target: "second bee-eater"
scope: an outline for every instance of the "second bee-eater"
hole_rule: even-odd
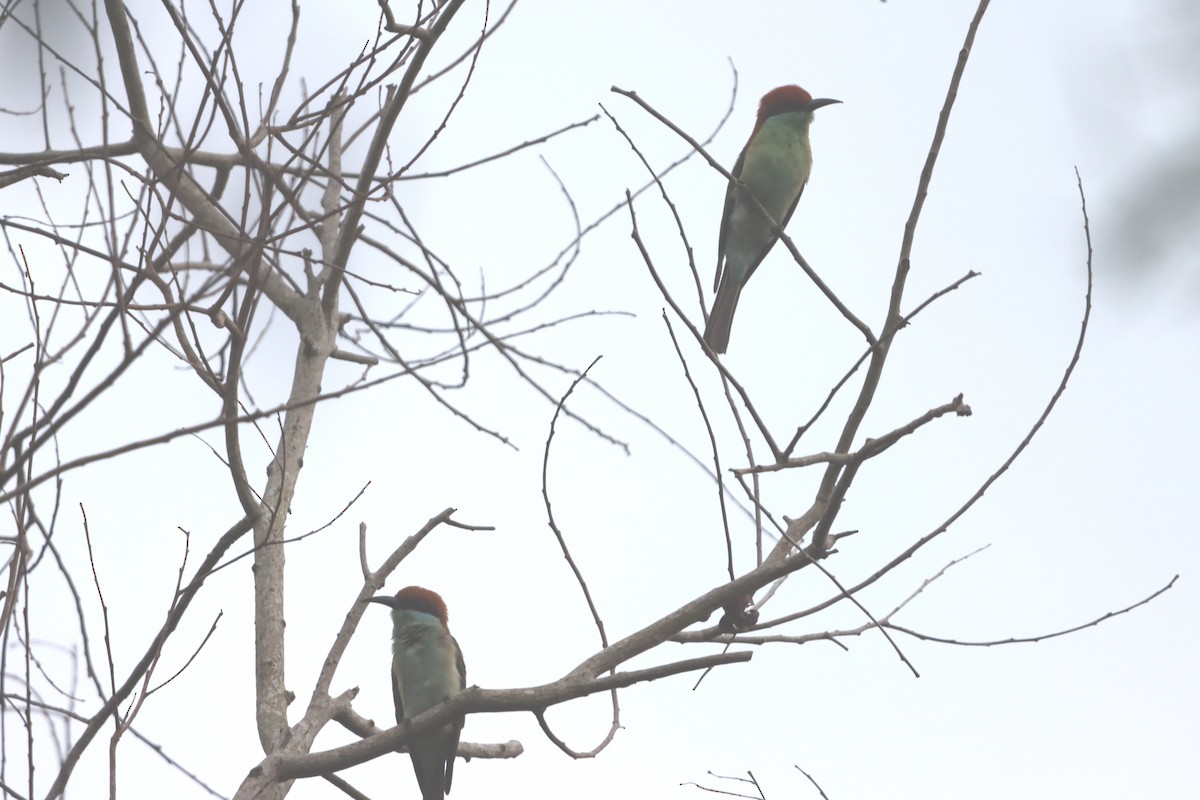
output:
[[[400,590],[395,596],[376,596],[369,601],[389,606],[392,610],[393,633],[392,686],[397,724],[413,718],[465,688],[465,666],[460,648],[449,631],[447,609],[441,597],[433,591],[417,586],[410,586]],[[423,800],[441,800],[450,791],[455,757],[464,720],[460,718],[409,742],[408,748]]]
[[[718,244],[718,265],[714,287],[716,295],[704,336],[709,347],[716,353],[726,353],[733,318],[740,294],[746,283],[778,239],[775,228],[746,193],[751,193],[781,229],[787,225],[810,174],[812,164],[809,131],[815,109],[842,101],[831,99],[815,99],[798,85],[774,88],[762,98],[754,128],[731,173],[745,188],[731,182],[727,190]]]

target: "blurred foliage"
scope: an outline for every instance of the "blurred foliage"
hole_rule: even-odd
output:
[[[1193,0],[1151,0],[1140,7],[1140,24],[1128,32],[1131,47],[1127,58],[1107,59],[1111,53],[1101,53],[1109,67],[1135,68],[1143,96],[1132,102],[1114,104],[1113,113],[1142,114],[1146,118],[1131,125],[1132,145],[1146,148],[1142,169],[1123,178],[1124,200],[1119,210],[1117,234],[1120,248],[1116,262],[1133,277],[1158,279],[1178,288],[1177,277],[1200,298],[1200,153],[1200,47],[1200,5]]]

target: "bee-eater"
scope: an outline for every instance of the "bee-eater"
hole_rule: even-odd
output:
[[[842,101],[831,99],[813,99],[807,91],[795,84],[772,89],[761,100],[755,126],[731,173],[745,185],[744,189],[731,181],[727,190],[718,243],[718,264],[714,288],[716,295],[704,335],[706,343],[716,353],[726,353],[733,317],[740,294],[746,283],[778,239],[774,228],[745,193],[747,188],[781,229],[787,225],[810,174],[812,164],[809,131],[815,109]]]
[[[392,596],[374,596],[370,601],[392,607],[393,636],[392,686],[397,724],[413,718],[465,688],[465,666],[460,648],[449,631],[447,609],[441,597],[433,591],[417,586],[408,586]],[[442,800],[450,791],[455,757],[464,720],[460,717],[449,724],[428,732],[420,738],[410,741],[408,748],[423,800]]]

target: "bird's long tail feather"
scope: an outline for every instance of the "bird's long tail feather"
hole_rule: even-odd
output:
[[[743,285],[743,283],[732,276],[733,271],[726,265],[705,330],[704,339],[711,349],[718,354],[723,354],[727,351],[732,322]]]

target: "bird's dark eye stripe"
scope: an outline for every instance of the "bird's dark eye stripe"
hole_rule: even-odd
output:
[[[787,113],[798,112],[807,110],[807,104],[786,102],[772,108],[768,116],[775,116]]]
[[[416,598],[409,598],[402,606],[412,611],[428,614],[432,616],[437,616],[439,611],[430,603],[422,599]]]

